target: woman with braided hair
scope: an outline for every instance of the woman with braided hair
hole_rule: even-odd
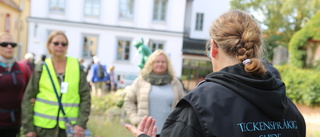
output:
[[[223,14],[219,18],[214,21],[209,30],[211,38],[207,48],[207,54],[211,60],[214,72],[207,75],[204,81],[200,82],[196,88],[181,99],[174,110],[168,117],[164,125],[160,136],[167,137],[305,137],[306,128],[304,118],[296,107],[286,95],[286,88],[284,83],[266,70],[261,60],[263,50],[261,30],[255,20],[248,14],[239,10],[233,10]],[[137,130],[132,125],[125,125],[135,136],[154,136],[157,127],[153,127],[154,123],[154,119],[145,117]]]

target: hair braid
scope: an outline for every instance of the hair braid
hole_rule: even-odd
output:
[[[215,20],[210,28],[210,35],[213,40],[227,53],[232,56],[236,57],[242,62],[247,59],[250,59],[250,61],[244,65],[246,72],[256,75],[263,75],[266,71],[263,64],[259,59],[263,51],[261,30],[255,20],[248,14],[239,10],[232,10],[222,15],[216,20]]]

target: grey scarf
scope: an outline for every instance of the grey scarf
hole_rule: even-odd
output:
[[[170,83],[172,79],[172,77],[167,73],[159,75],[151,72],[150,74],[143,76],[144,80],[145,80],[150,83],[152,84],[150,85],[164,85]]]
[[[10,72],[13,65],[16,60],[15,58],[10,59],[6,59],[2,56],[0,54],[0,62],[1,64],[0,65],[7,69],[8,72]]]

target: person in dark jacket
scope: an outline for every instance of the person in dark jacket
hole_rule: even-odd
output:
[[[21,113],[21,108],[20,104],[21,104],[24,91],[31,73],[27,66],[22,63],[17,61],[14,57],[15,47],[18,45],[15,43],[12,35],[8,33],[1,33],[0,36],[0,137],[15,137],[20,134],[21,119],[20,121]]]
[[[204,81],[200,82],[196,88],[180,100],[175,109],[168,117],[161,132],[161,137],[305,137],[306,133],[306,125],[303,117],[295,105],[286,95],[286,88],[284,83],[264,68],[264,64],[261,62],[262,48],[262,33],[258,25],[250,15],[240,10],[233,10],[225,13],[215,20],[210,28],[210,34],[211,40],[207,51],[212,63],[214,72],[207,75]],[[138,129],[130,125],[125,125],[136,137],[153,136],[156,129],[153,127],[154,123],[154,119],[145,117]]]

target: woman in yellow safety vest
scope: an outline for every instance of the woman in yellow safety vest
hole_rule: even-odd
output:
[[[24,95],[22,105],[22,123],[26,137],[66,137],[64,116],[60,108],[52,83],[54,83],[57,92],[63,106],[63,108],[68,118],[74,126],[75,136],[78,137],[82,137],[88,118],[90,111],[90,89],[88,84],[86,81],[85,72],[80,69],[80,65],[76,58],[68,57],[66,55],[69,42],[63,31],[54,31],[49,35],[46,46],[52,57],[45,60],[45,62],[52,77],[52,81],[51,81],[47,70],[43,64],[41,63],[36,66],[33,74],[29,82]]]

